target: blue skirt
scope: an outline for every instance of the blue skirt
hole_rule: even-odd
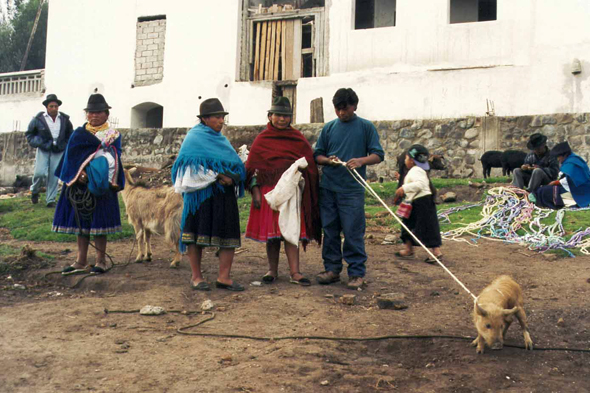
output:
[[[87,186],[76,183],[70,187],[63,186],[59,200],[56,209],[53,222],[52,231],[60,233],[83,235],[107,235],[122,232],[119,205],[117,193],[112,190],[107,191],[104,195],[97,197],[87,193]],[[76,218],[76,210],[68,197],[73,193],[76,200],[80,200],[78,207],[78,221]],[[86,197],[81,201],[83,195]]]
[[[535,203],[538,207],[545,208],[553,209],[555,210],[563,208],[565,205],[561,196],[562,194],[567,192],[563,186],[553,186],[547,185],[541,187],[534,192],[536,199]]]

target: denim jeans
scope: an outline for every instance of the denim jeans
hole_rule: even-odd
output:
[[[63,152],[48,152],[37,148],[34,172],[32,181],[32,185],[30,189],[33,194],[39,194],[42,183],[42,179],[47,178],[47,182],[46,203],[55,202],[58,188],[58,177],[54,175],[56,169],[62,157]]]
[[[350,194],[334,192],[321,187],[320,192],[320,212],[324,234],[322,253],[325,270],[334,272],[339,274],[343,268],[342,258],[348,263],[348,277],[364,277],[366,270],[365,263],[367,259],[364,241],[365,228],[364,193],[354,193]],[[341,242],[341,233],[344,233],[344,243]]]

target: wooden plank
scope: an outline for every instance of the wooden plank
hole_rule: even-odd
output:
[[[303,20],[299,19],[294,20],[293,35],[293,72],[292,70],[293,79],[297,80],[301,77],[302,71],[302,58],[301,54],[302,44],[302,21]]]
[[[262,23],[261,36],[261,40],[259,54],[259,62],[260,60],[258,79],[256,80],[263,80],[264,78],[265,55],[266,45],[267,25],[267,21],[263,22]]]
[[[297,93],[296,88],[297,90],[297,85],[292,85],[288,86],[284,86],[283,91],[283,96],[287,97],[291,103],[293,115],[292,116],[292,123],[295,124],[296,122],[296,107]]]
[[[277,21],[273,21],[271,24],[271,35],[270,46],[267,50],[268,56],[269,57],[268,68],[265,72],[265,79],[269,80],[273,80],[274,69],[275,51],[276,46],[275,43],[276,39],[276,35]]]
[[[281,42],[281,79],[285,80],[286,72],[286,46],[285,48],[286,40],[286,28],[287,24],[286,20],[283,20],[281,24],[282,24],[281,31],[282,35]]]
[[[269,53],[270,55],[271,40],[272,28],[271,23],[273,22],[269,22],[267,28],[266,41],[264,59],[264,75],[263,79],[267,81],[269,74],[270,58]]]
[[[286,80],[293,80],[293,37],[293,33],[294,21],[290,20],[286,22],[286,30],[285,45],[286,57],[285,66],[286,70],[283,79]]]
[[[280,51],[281,41],[282,22],[281,21],[277,21],[277,23],[275,41],[276,42],[275,47],[274,60],[273,75],[272,80],[278,80],[279,68]]]
[[[315,99],[311,101],[310,106],[310,123],[324,123],[323,101],[322,97]]]
[[[259,80],[260,55],[260,42],[261,34],[262,22],[260,22],[255,24],[256,28],[256,38],[254,50],[255,52],[255,60],[254,65],[253,80]]]

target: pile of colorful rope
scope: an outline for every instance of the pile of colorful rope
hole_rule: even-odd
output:
[[[563,218],[566,212],[580,211],[589,209],[571,208],[556,211],[539,208],[528,200],[528,192],[514,187],[497,187],[489,190],[481,212],[482,217],[479,221],[443,233],[444,240],[462,241],[474,245],[480,238],[524,245],[530,250],[541,252],[558,249],[564,251],[574,258],[574,254],[568,249],[579,248],[581,253],[590,255],[590,228],[580,229],[566,240],[563,224]],[[438,215],[443,221],[450,222],[449,215],[455,212],[482,205],[481,204],[462,206],[442,211]],[[548,225],[540,222],[555,213],[555,221]],[[469,240],[465,239],[465,235],[475,236]]]

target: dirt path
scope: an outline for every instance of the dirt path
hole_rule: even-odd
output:
[[[275,341],[180,336],[175,329],[198,322],[205,316],[174,314],[146,317],[135,314],[105,314],[103,309],[138,309],[150,303],[171,310],[199,310],[203,300],[210,299],[216,304],[215,319],[194,331],[262,336],[304,335],[345,336],[352,337],[407,334],[475,336],[471,319],[472,299],[449,278],[441,268],[416,261],[396,261],[392,255],[397,246],[380,245],[383,235],[375,232],[375,238],[369,241],[368,288],[360,293],[347,290],[343,284],[303,288],[288,283],[285,256],[281,257],[281,278],[276,284],[249,288],[238,295],[215,289],[208,294],[189,290],[190,271],[186,257],[178,270],[168,269],[169,250],[156,238],[153,262],[116,268],[104,276],[87,278],[77,290],[66,289],[80,277],[49,276],[49,282],[41,281],[41,271],[29,272],[22,282],[28,290],[12,290],[14,282],[1,275],[0,281],[0,354],[0,392],[379,392],[383,391],[458,392],[508,391],[521,392],[590,392],[590,353],[535,351],[507,348],[478,355],[468,341],[440,339],[412,340],[408,339],[358,342],[297,340]],[[590,293],[590,258],[558,259],[537,255],[518,246],[482,241],[477,248],[461,243],[444,243],[447,266],[476,294],[499,274],[510,274],[522,285],[532,338],[537,347],[590,348],[590,315],[587,304]],[[244,285],[259,279],[266,270],[264,245],[244,240],[245,252],[237,255],[232,276]],[[393,292],[403,294],[409,308],[399,311],[378,309],[375,295]],[[64,249],[76,250],[74,244],[36,243],[34,248],[55,255],[59,266],[73,261],[73,253],[64,253]],[[302,256],[302,271],[311,276],[321,270],[321,251],[313,245]],[[132,245],[127,241],[108,244],[116,261],[125,261]],[[212,251],[203,260],[209,281],[214,281],[217,264]],[[508,332],[507,343],[523,345],[522,333],[517,323]],[[348,306],[337,301],[343,294],[356,294],[356,305]],[[24,244],[4,236],[0,240],[19,248]]]

